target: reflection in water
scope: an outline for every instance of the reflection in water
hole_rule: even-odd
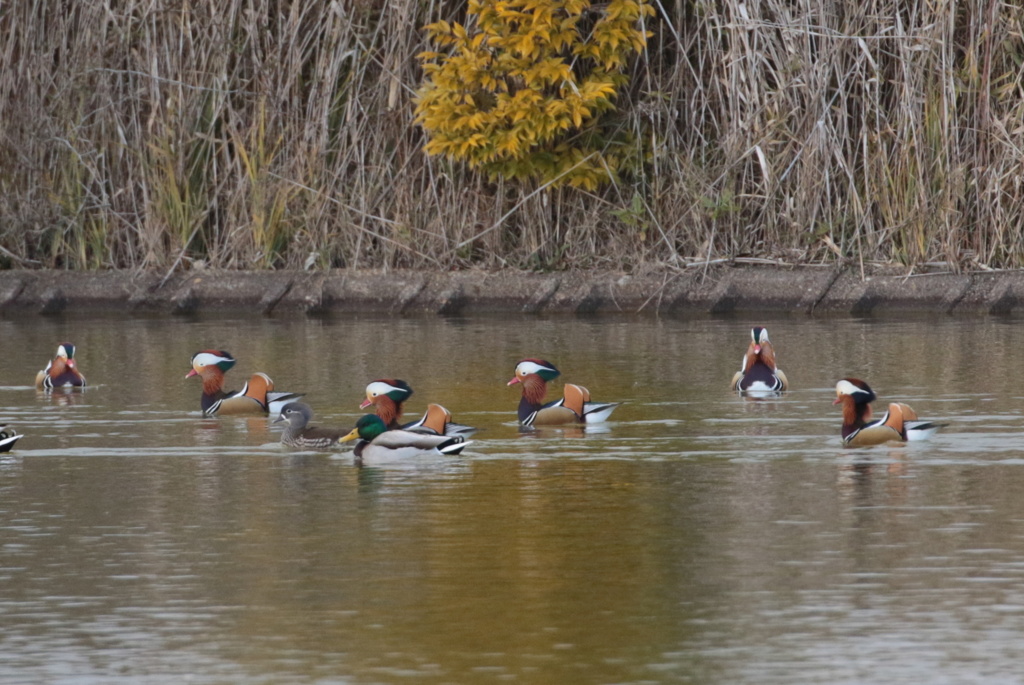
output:
[[[194,440],[197,445],[216,445],[221,436],[221,419],[203,418],[193,421],[192,428],[194,432]]]
[[[29,386],[0,385],[0,420],[28,434],[13,453],[0,455],[0,682],[206,683],[239,682],[608,682],[851,683],[872,680],[883,662],[886,683],[971,682],[981,662],[989,679],[1014,681],[1024,620],[1022,459],[1016,382],[1005,373],[1018,346],[1012,321],[767,321],[785,358],[792,389],[780,397],[751,402],[726,389],[736,361],[733,341],[750,330],[748,321],[339,319],[149,320],[0,319],[0,335],[23,342],[0,359],[0,383],[19,382],[30,352],[72,337],[95,385],[84,394],[37,396]],[[437,401],[480,430],[467,454],[425,463],[356,468],[350,451],[310,453],[280,447],[279,428],[263,417],[202,418],[181,368],[195,350],[212,346],[230,350],[246,368],[265,368],[282,386],[301,388],[325,425],[353,425],[366,382],[380,377],[405,377],[417,390],[406,411],[415,416]],[[628,399],[608,424],[519,432],[506,370],[526,353],[542,354],[601,396]],[[895,396],[953,424],[926,444],[841,450],[840,419],[831,403],[838,377],[867,376],[883,401]],[[122,379],[125,355],[143,372]]]
[[[58,406],[67,406],[79,404],[83,402],[85,398],[86,388],[78,387],[62,387],[49,390],[36,390],[37,399],[42,402],[49,402]]]
[[[521,437],[542,440],[554,438],[581,438],[585,435],[611,432],[611,427],[606,424],[570,424],[561,426],[546,426],[542,427],[522,426],[518,429]]]
[[[878,454],[855,455],[848,461],[850,455],[844,454],[836,458],[840,462],[838,484],[840,494],[852,499],[856,506],[874,506],[875,478],[883,478],[885,485],[885,501],[879,504],[886,506],[900,506],[907,493],[908,469],[905,450],[901,448],[890,448],[885,450],[885,458],[881,460]]]

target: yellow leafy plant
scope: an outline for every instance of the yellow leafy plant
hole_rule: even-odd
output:
[[[624,165],[637,157],[636,145],[624,128],[608,116],[615,108],[615,100],[628,81],[626,69],[630,59],[644,49],[649,35],[643,28],[645,18],[655,13],[646,0],[610,0],[599,5],[586,0],[469,0],[467,25],[439,21],[425,27],[437,50],[419,54],[426,78],[418,93],[416,106],[417,120],[430,137],[424,149],[431,155],[441,155],[484,171],[492,179],[531,179],[557,186],[568,185],[592,190],[615,177]]]

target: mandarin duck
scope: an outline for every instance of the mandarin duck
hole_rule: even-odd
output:
[[[916,412],[907,404],[896,402],[890,404],[885,414],[880,418],[872,421],[872,411],[870,403],[876,399],[876,395],[864,380],[848,378],[839,381],[836,386],[836,398],[832,404],[842,404],[843,416],[842,437],[844,446],[863,446],[876,445],[894,441],[904,442],[924,439],[929,437],[946,424],[918,420]]]
[[[203,382],[203,393],[201,399],[201,408],[204,416],[235,414],[278,414],[285,403],[300,398],[304,394],[274,391],[274,383],[266,373],[256,372],[239,392],[224,392],[224,374],[235,365],[236,360],[230,353],[220,350],[205,350],[195,354],[191,359],[192,369],[185,377],[199,376]]]
[[[472,426],[452,422],[452,414],[447,408],[435,403],[430,403],[424,415],[419,420],[406,424],[402,429],[410,431],[436,435],[469,437],[475,433],[478,429]]]
[[[612,412],[621,403],[598,403],[590,401],[590,393],[585,387],[567,383],[564,388],[563,398],[544,404],[547,391],[547,383],[560,375],[560,371],[547,361],[536,359],[524,359],[517,364],[514,376],[506,385],[522,384],[522,396],[518,410],[518,418],[521,426],[545,426],[586,423],[597,423],[606,421]]]
[[[9,429],[5,426],[0,426],[0,453],[8,452],[13,448],[15,443],[23,436],[17,433],[14,429]]]
[[[59,345],[55,356],[47,365],[45,369],[38,372],[36,378],[36,388],[46,390],[67,387],[75,387],[84,388],[86,384],[86,379],[78,369],[74,357],[75,345],[66,342]]]
[[[743,358],[741,368],[732,378],[731,388],[742,393],[762,394],[777,393],[788,389],[788,380],[784,372],[777,367],[773,346],[769,339],[767,329],[762,327],[754,327],[751,331],[751,341]]]
[[[365,392],[366,397],[360,405],[361,410],[374,405],[376,415],[380,417],[388,429],[400,429],[439,435],[460,435],[467,437],[477,431],[475,427],[452,422],[451,412],[440,405],[430,403],[424,416],[418,420],[404,424],[400,423],[403,412],[403,403],[413,395],[413,389],[406,381],[395,379],[380,379],[367,384]]]
[[[281,443],[292,447],[314,449],[328,449],[339,444],[340,439],[346,435],[348,431],[312,426],[308,425],[313,417],[313,409],[305,403],[297,402],[289,402],[283,406],[278,417],[273,423],[288,422],[281,436]]]
[[[358,439],[353,453],[357,463],[400,461],[424,456],[451,455],[458,454],[471,443],[462,436],[433,435],[399,429],[388,429],[382,419],[375,414],[367,414],[360,418],[351,432],[339,439],[341,443]]]
[[[413,395],[413,390],[406,381],[395,379],[382,379],[373,381],[366,386],[365,393],[365,399],[359,404],[360,409],[366,409],[372,405],[377,416],[381,418],[388,429],[396,429],[401,427],[399,422],[403,413],[403,403]]]

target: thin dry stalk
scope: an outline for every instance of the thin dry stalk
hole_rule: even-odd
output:
[[[0,266],[176,269],[197,262],[227,268],[423,267],[638,268],[734,260],[815,263],[888,261],[911,265],[942,262],[955,269],[1024,267],[1024,7],[996,0],[912,4],[893,0],[720,0],[698,3],[658,0],[648,51],[635,65],[630,90],[617,101],[616,121],[635,135],[640,165],[597,194],[493,183],[423,153],[424,136],[412,121],[412,97],[421,80],[415,55],[427,47],[420,26],[440,19],[464,21],[464,1],[358,0],[327,2],[128,0],[100,3],[30,0],[6,5],[0,21]]]

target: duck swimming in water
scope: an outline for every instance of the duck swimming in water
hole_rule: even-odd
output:
[[[866,446],[882,444],[889,442],[903,442],[921,440],[930,437],[946,424],[919,420],[915,411],[908,404],[897,402],[889,404],[888,409],[880,418],[873,420],[870,403],[876,399],[876,395],[866,382],[853,378],[846,378],[839,381],[836,386],[836,398],[833,404],[842,404],[843,422],[841,433],[844,446]]]
[[[74,357],[76,349],[74,344],[66,342],[59,345],[55,356],[44,369],[38,372],[36,378],[36,389],[49,390],[66,387],[77,388],[84,388],[87,380],[77,367],[77,363]]]
[[[357,440],[353,453],[358,463],[365,465],[401,461],[427,456],[454,455],[458,454],[471,443],[461,436],[434,435],[398,429],[389,430],[381,419],[376,414],[366,414],[358,420],[354,429],[338,441],[343,442]]]
[[[260,372],[254,374],[241,390],[234,392],[224,391],[225,373],[235,365],[236,360],[230,353],[222,350],[205,350],[195,354],[192,358],[192,370],[186,374],[186,378],[197,376],[203,380],[203,392],[201,398],[201,409],[204,416],[239,414],[279,414],[285,404],[302,397],[301,393],[280,392],[274,390],[274,383],[267,374]]]
[[[763,327],[754,327],[751,331],[751,341],[743,358],[740,370],[732,377],[731,388],[745,394],[775,394],[788,389],[788,380],[785,374],[777,365],[773,346],[769,339],[767,329]]]
[[[516,367],[514,376],[506,385],[522,384],[522,395],[518,411],[518,418],[521,426],[548,426],[604,422],[620,403],[599,403],[591,401],[590,392],[583,386],[572,384],[565,384],[562,398],[545,404],[547,389],[547,383],[560,375],[560,371],[551,363],[541,359],[528,358],[519,362]]]

